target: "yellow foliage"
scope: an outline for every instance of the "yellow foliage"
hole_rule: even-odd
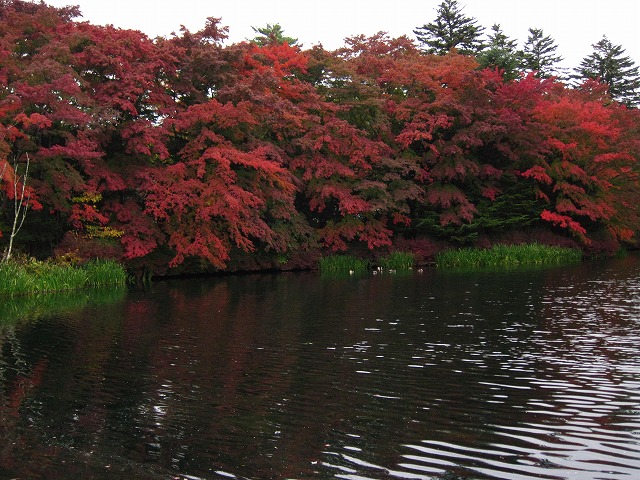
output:
[[[86,192],[77,197],[72,197],[72,201],[76,203],[89,203],[96,204],[102,200],[102,195],[99,193],[92,193]]]
[[[108,226],[96,226],[90,225],[86,227],[86,233],[85,237],[90,238],[120,238],[124,233],[124,232]]]

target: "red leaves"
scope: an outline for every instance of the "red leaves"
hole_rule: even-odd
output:
[[[26,114],[22,113],[15,116],[14,120],[16,124],[20,124],[26,129],[33,127],[37,129],[41,129],[51,127],[52,123],[50,119],[45,116],[38,113],[33,113],[27,116]]]
[[[538,182],[546,185],[550,185],[553,183],[553,179],[548,175],[545,168],[541,165],[535,165],[525,171],[520,175],[526,178],[531,178]]]
[[[306,72],[308,60],[306,56],[301,53],[299,47],[290,46],[286,43],[279,44],[275,43],[262,47],[252,43],[244,56],[245,68],[254,70],[260,73],[267,71],[280,78],[286,77],[295,72]]]
[[[224,269],[238,252],[287,252],[312,245],[341,251],[365,244],[368,249],[386,248],[400,231],[413,236],[414,224],[457,225],[483,221],[494,202],[508,204],[507,195],[518,190],[535,205],[531,212],[547,224],[587,242],[594,231],[607,229],[626,241],[640,228],[637,198],[640,117],[637,111],[614,105],[594,86],[573,90],[551,80],[538,80],[532,75],[506,83],[498,73],[479,69],[472,58],[454,54],[438,57],[420,54],[408,38],[391,39],[385,34],[347,39],[345,48],[332,53],[317,47],[305,52],[285,44],[222,46],[227,30],[214,18],[197,34],[185,30],[169,40],[151,40],[139,32],[70,21],[75,11],[16,1],[2,5],[3,24],[0,33],[0,162],[28,152],[33,160],[32,195],[66,222],[64,228],[79,238],[84,227],[102,225],[124,232],[120,239],[124,259],[153,263],[172,254],[171,267],[195,258]],[[3,181],[5,192],[13,174],[8,171]],[[85,196],[101,199],[94,202],[73,200]]]
[[[574,220],[569,216],[556,213],[546,210],[544,210],[541,215],[542,220],[547,221],[557,226],[568,230],[580,238],[586,240],[585,236],[587,232],[585,228],[581,226],[578,222]]]
[[[171,122],[177,136],[187,141],[178,154],[183,161],[171,165],[146,170],[140,177],[142,190],[145,194],[145,212],[154,217],[168,234],[168,243],[176,253],[169,266],[176,266],[191,256],[206,258],[214,267],[223,268],[228,260],[230,249],[237,248],[249,252],[255,250],[258,241],[274,249],[282,248],[281,234],[276,232],[265,220],[266,216],[285,222],[291,218],[295,188],[290,173],[277,162],[278,154],[268,144],[249,146],[243,142],[249,138],[247,134],[258,122],[242,103],[237,106],[212,100],[206,104],[192,106]]]
[[[157,128],[149,121],[145,119],[138,119],[122,126],[121,134],[122,138],[125,142],[125,152],[131,155],[143,155],[151,158],[156,157],[163,161],[167,160],[170,155],[166,146],[167,136],[167,132],[163,129]]]
[[[540,123],[538,127],[545,138],[539,147],[547,160],[538,162],[523,172],[522,176],[538,183],[540,189],[539,196],[549,201],[550,209],[543,212],[542,219],[566,230],[586,243],[590,242],[585,220],[605,226],[627,238],[630,228],[612,227],[621,223],[637,221],[635,215],[627,215],[616,200],[616,184],[630,181],[635,158],[628,145],[620,141],[622,130],[619,123],[615,118],[620,111],[616,105],[607,106],[598,99],[593,99],[587,91],[556,90],[552,94],[541,98],[533,110],[535,120]]]

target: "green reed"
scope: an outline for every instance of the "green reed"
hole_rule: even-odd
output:
[[[329,256],[321,257],[319,261],[319,270],[323,273],[353,273],[366,271],[369,267],[369,261],[349,255],[331,255]]]
[[[128,280],[128,276],[121,264],[110,260],[94,260],[84,265],[83,268],[88,277],[87,286],[98,287],[113,285],[126,285]]]
[[[436,266],[446,268],[490,268],[494,267],[505,268],[533,265],[552,265],[581,262],[582,253],[576,249],[531,243],[518,245],[496,245],[489,249],[469,248],[439,252],[436,256]]]
[[[28,295],[75,290],[91,287],[108,286],[125,286],[127,281],[127,275],[122,265],[110,260],[95,260],[80,266],[68,265],[59,265],[52,262],[42,262],[31,259],[23,262],[16,262],[10,261],[0,264],[0,295],[7,296]]]
[[[385,270],[411,270],[415,264],[415,256],[413,253],[396,251],[378,259],[378,266]]]

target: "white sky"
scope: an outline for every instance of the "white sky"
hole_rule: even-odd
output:
[[[305,48],[321,42],[327,50],[341,47],[345,37],[361,34],[370,35],[384,30],[392,36],[406,35],[414,39],[412,30],[434,20],[437,7],[442,0],[325,0],[313,2],[302,0],[44,0],[52,6],[79,5],[84,19],[95,24],[112,24],[116,27],[138,29],[150,36],[168,36],[183,25],[193,32],[201,29],[207,17],[222,17],[222,24],[229,27],[229,44],[255,36],[251,28],[280,23],[286,35],[298,38]],[[590,47],[605,35],[616,45],[621,45],[636,63],[640,65],[640,0],[459,0],[465,14],[476,19],[488,32],[493,23],[499,23],[508,36],[519,41],[520,48],[526,39],[530,27],[540,28],[557,42],[559,54],[565,58],[564,67],[574,68],[594,50]]]

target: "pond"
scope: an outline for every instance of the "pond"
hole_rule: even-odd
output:
[[[5,298],[0,325],[0,478],[33,479],[331,479],[640,479],[640,257],[630,256],[624,259],[590,262],[576,266],[516,272],[421,272],[325,278],[316,273],[264,274],[155,282],[151,287],[69,300],[47,308],[13,308]]]

